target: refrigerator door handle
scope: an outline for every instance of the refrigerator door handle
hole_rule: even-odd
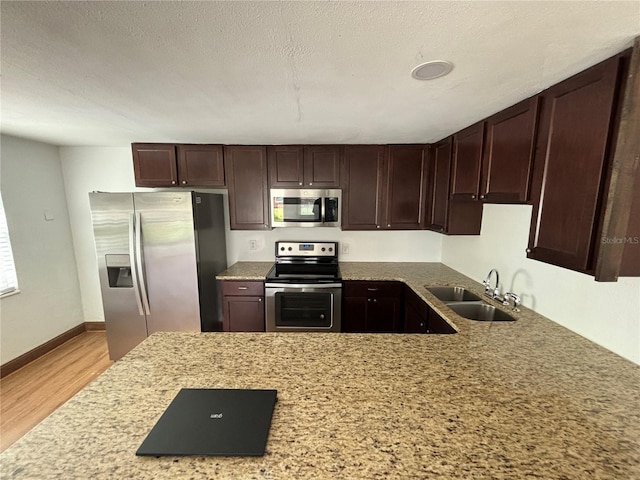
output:
[[[151,315],[146,284],[146,275],[144,270],[143,261],[142,237],[141,214],[140,212],[136,212],[136,220],[135,224],[136,228],[136,233],[137,267],[140,278],[140,287],[143,305],[147,315]]]
[[[132,281],[137,305],[140,316],[144,316],[142,301],[139,289],[139,285],[137,268],[135,263],[136,261],[135,232],[135,217],[133,213],[129,217],[129,226],[128,230],[129,238],[129,252],[131,269]]]

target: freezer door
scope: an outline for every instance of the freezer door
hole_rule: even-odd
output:
[[[198,290],[196,253],[193,216],[192,196],[191,192],[155,192],[153,193],[134,193],[134,202],[139,228],[137,241],[140,245],[139,274],[143,295],[143,306],[147,311],[147,328],[149,334],[160,331],[201,331]]]
[[[147,337],[146,322],[135,281],[135,253],[133,249],[133,239],[132,222],[134,217],[133,198],[132,193],[89,193],[99,274],[106,327],[106,331],[110,357],[114,361],[119,359]]]

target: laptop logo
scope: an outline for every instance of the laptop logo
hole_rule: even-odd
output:
[[[223,415],[222,413],[212,413],[211,415],[210,413],[210,418],[213,419],[220,419],[224,416]]]

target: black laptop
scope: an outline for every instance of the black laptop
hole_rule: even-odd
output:
[[[277,395],[277,390],[213,389],[181,389],[136,452],[140,456],[263,456],[265,448]]]

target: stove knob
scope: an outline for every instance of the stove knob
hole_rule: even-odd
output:
[[[326,251],[325,247],[322,247],[321,250],[322,252]]]
[[[332,252],[333,250],[333,248],[331,247],[329,247],[329,252]]]
[[[285,250],[285,247],[280,247],[280,250],[283,251]]]
[[[288,251],[292,251],[292,247],[288,247]]]

